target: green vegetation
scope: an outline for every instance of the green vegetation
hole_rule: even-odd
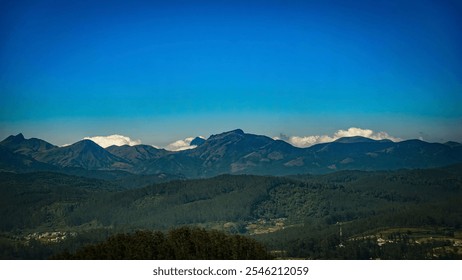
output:
[[[160,235],[167,241],[172,233],[160,233],[181,226],[191,226],[212,230],[187,229],[205,240],[220,238],[218,231],[236,234],[228,240],[249,236],[265,245],[278,258],[342,259],[462,259],[462,165],[438,169],[386,171],[345,171],[319,176],[306,175],[283,177],[241,175],[237,176],[223,175],[209,179],[179,180],[133,189],[124,188],[118,180],[99,180],[55,173],[30,173],[24,174],[0,173],[0,244],[1,258],[46,258],[66,250],[79,259],[79,247],[108,239],[94,248],[133,238],[151,238],[160,242]],[[169,252],[139,258],[182,258]],[[198,237],[197,246],[213,252],[212,241],[205,245]],[[187,255],[183,258],[223,258],[217,255],[201,255]],[[136,258],[127,253],[113,258]]]
[[[165,234],[159,231],[137,231],[131,234],[118,234],[109,238],[105,241],[97,244],[85,246],[73,254],[66,252],[52,257],[55,259],[120,259],[139,260],[143,259],[170,260],[209,260],[216,259],[231,260],[254,259],[269,259],[270,255],[266,251],[264,247],[254,240],[240,235],[228,235],[218,231],[207,231],[203,229],[183,227],[182,228],[174,229]]]

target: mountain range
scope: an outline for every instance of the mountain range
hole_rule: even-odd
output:
[[[462,162],[462,144],[454,142],[443,143],[430,143],[419,140],[409,140],[398,142],[387,140],[375,140],[358,136],[341,138],[329,143],[318,144],[307,148],[297,148],[282,140],[275,140],[267,136],[250,134],[238,129],[211,136],[207,139],[196,138],[193,143],[197,148],[175,152],[159,149],[148,145],[124,146],[111,146],[104,149],[90,140],[83,140],[64,147],[59,147],[37,138],[26,139],[22,134],[9,136],[0,143],[0,170],[19,172],[44,171],[55,171],[86,174],[102,172],[114,174],[169,174],[178,178],[202,178],[225,174],[286,175],[308,173],[319,174],[342,170],[367,170],[365,171],[427,168],[438,167]]]

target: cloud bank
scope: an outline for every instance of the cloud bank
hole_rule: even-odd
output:
[[[115,135],[103,136],[85,137],[84,140],[90,140],[94,142],[100,146],[104,148],[114,145],[119,146],[127,145],[132,146],[141,144],[141,140],[133,140],[129,137],[121,135],[113,134]]]
[[[395,142],[397,141],[401,141],[402,139],[392,136],[385,132],[375,132],[370,129],[365,129],[352,127],[345,130],[339,130],[331,136],[327,135],[298,136],[291,136],[289,137],[283,134],[278,137],[274,137],[274,139],[283,140],[293,145],[294,146],[303,148],[322,143],[331,142],[343,137],[347,137],[360,136],[369,138],[375,140],[381,140],[388,139]]]
[[[171,151],[180,151],[184,150],[193,149],[197,147],[196,145],[191,145],[191,142],[196,138],[194,137],[189,137],[182,140],[178,140],[171,143],[166,146],[165,149]],[[200,138],[205,139],[204,137],[200,136],[199,135]]]

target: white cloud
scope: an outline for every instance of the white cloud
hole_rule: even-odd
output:
[[[365,129],[353,127],[346,130],[339,130],[331,136],[327,135],[298,136],[294,136],[288,137],[285,135],[281,134],[281,137],[276,137],[273,139],[280,139],[285,141],[297,147],[308,147],[313,145],[322,143],[331,142],[343,137],[347,137],[360,136],[369,138],[375,140],[379,140],[388,139],[394,141],[400,141],[402,139],[391,136],[385,132],[375,132],[370,129]]]
[[[191,142],[196,138],[194,137],[189,137],[182,140],[178,140],[171,143],[166,146],[165,149],[171,151],[180,151],[184,150],[193,149],[197,147],[196,145],[191,145]],[[202,136],[198,136],[199,138],[206,139],[206,138]]]
[[[320,143],[331,142],[335,140],[335,139],[329,136],[325,135],[316,135],[312,136],[293,136],[289,137],[288,142],[297,147],[307,147]]]
[[[194,137],[189,137],[182,140],[178,140],[173,142],[169,144],[164,148],[167,150],[174,151],[178,151],[196,148],[198,146],[190,145],[190,144]]]
[[[115,134],[116,135],[102,136],[87,137],[83,138],[86,140],[90,140],[94,142],[104,148],[114,145],[119,146],[127,145],[132,146],[141,144],[141,140],[133,140],[129,137]]]

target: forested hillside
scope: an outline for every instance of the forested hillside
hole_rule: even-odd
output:
[[[230,260],[259,259],[259,260],[268,259],[272,257],[261,244],[250,238],[239,235],[228,235],[222,232],[214,230],[208,231],[203,229],[183,227],[171,230],[165,234],[159,231],[154,232],[148,231],[140,231],[130,234],[118,234],[110,237],[105,241],[97,244],[85,246],[73,254],[66,252],[53,256],[54,259],[91,259],[96,260],[100,259],[139,260],[145,259],[182,260],[211,260],[215,259]]]
[[[250,236],[259,240],[280,257],[321,258],[461,258],[462,194],[462,165],[457,165],[439,169],[368,172],[362,171],[345,171],[324,175],[300,175],[288,177],[279,177],[244,175],[223,175],[209,179],[179,180],[132,189],[121,188],[117,180],[101,180],[54,173],[32,173],[26,174],[0,173],[1,182],[0,191],[2,206],[0,212],[2,236],[0,244],[5,247],[3,258],[27,258],[28,244],[34,244],[35,248],[54,248],[46,256],[67,249],[73,252],[78,249],[74,244],[84,244],[102,240],[115,233],[126,233],[142,230],[164,231],[181,226],[192,226]]]

